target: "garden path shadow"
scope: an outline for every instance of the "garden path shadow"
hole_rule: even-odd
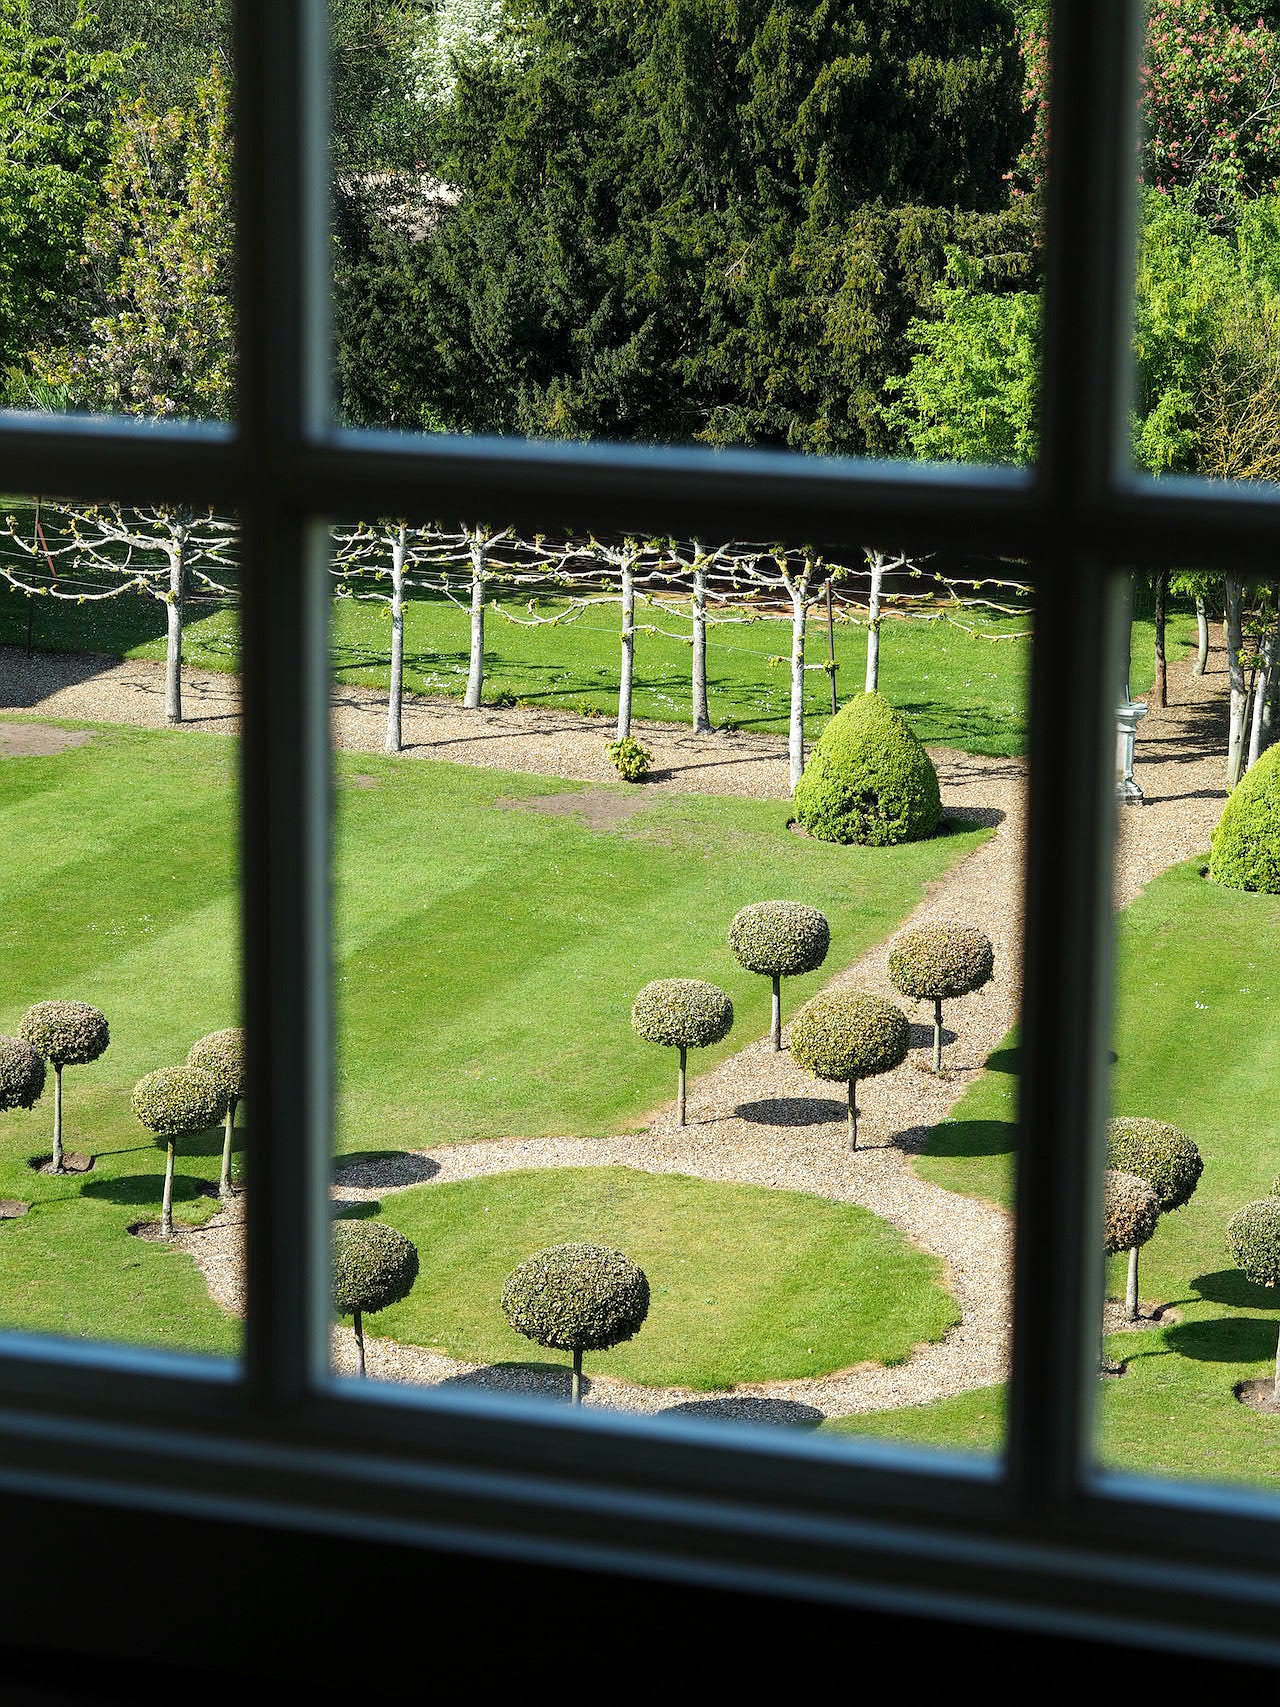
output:
[[[656,1416],[792,1427],[810,1430],[817,1429],[825,1419],[825,1413],[817,1407],[795,1401],[754,1396],[728,1397],[686,1401],[663,1409]]]
[[[430,1157],[415,1151],[369,1150],[349,1153],[337,1162],[332,1178],[335,1187],[365,1190],[394,1189],[425,1183],[435,1177],[440,1171],[440,1164]]]

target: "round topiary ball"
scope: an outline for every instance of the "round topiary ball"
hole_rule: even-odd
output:
[[[791,1024],[791,1058],[821,1079],[837,1082],[852,1082],[890,1071],[905,1061],[910,1045],[910,1025],[906,1015],[890,1001],[856,989],[837,989],[819,993],[802,1008]]]
[[[187,1065],[210,1073],[217,1081],[227,1100],[240,1100],[245,1095],[245,1036],[243,1028],[235,1027],[214,1031],[202,1037],[193,1044],[188,1054]]]
[[[1154,1233],[1159,1219],[1160,1207],[1156,1193],[1146,1181],[1135,1174],[1108,1168],[1104,1178],[1104,1249],[1109,1256],[1137,1248],[1147,1243]]]
[[[132,1094],[132,1108],[139,1121],[163,1141],[202,1131],[220,1121],[225,1111],[225,1095],[212,1074],[188,1065],[157,1070],[137,1081]]]
[[[1209,869],[1210,878],[1217,883],[1241,890],[1280,894],[1280,744],[1265,751],[1230,794],[1212,836]]]
[[[825,960],[830,944],[830,932],[827,917],[815,907],[797,903],[776,900],[757,903],[742,908],[732,920],[729,933],[729,944],[736,958],[746,970],[771,977],[799,975],[817,969]]]
[[[89,1063],[99,1058],[107,1048],[110,1040],[107,1019],[99,1010],[83,1002],[68,1000],[38,1002],[29,1008],[20,1025],[20,1035],[43,1057],[57,1067]]]
[[[930,758],[902,715],[876,692],[852,698],[828,723],[793,794],[798,821],[818,839],[885,847],[934,835],[942,815],[937,773]]]
[[[374,1220],[338,1221],[333,1224],[334,1307],[340,1314],[376,1313],[407,1297],[419,1274],[419,1251],[407,1237],[388,1224]]]
[[[502,1309],[514,1330],[543,1347],[577,1353],[608,1349],[634,1337],[647,1317],[651,1293],[645,1272],[621,1252],[589,1243],[571,1243],[543,1249],[523,1261],[507,1278],[502,1292]]]
[[[993,975],[994,962],[993,945],[984,932],[972,925],[939,923],[914,927],[902,933],[891,946],[888,962],[889,979],[903,995],[916,999],[947,999],[966,995],[986,984]]]
[[[1117,1117],[1108,1123],[1108,1167],[1139,1176],[1156,1192],[1161,1212],[1175,1210],[1185,1205],[1193,1194],[1203,1171],[1203,1161],[1196,1145],[1186,1134],[1169,1124],[1139,1117]]]
[[[646,1040],[670,1047],[699,1048],[707,1047],[723,1039],[732,1027],[734,1014],[732,1001],[726,992],[711,983],[694,979],[666,979],[649,982],[638,993],[632,1006],[631,1022],[637,1033]]]
[[[1228,1222],[1226,1231],[1228,1248],[1233,1259],[1249,1280],[1258,1286],[1273,1287],[1280,1283],[1280,1199],[1269,1197],[1245,1205],[1234,1213]]]
[[[0,1109],[31,1108],[41,1095],[45,1084],[46,1070],[44,1060],[29,1042],[19,1038],[0,1036]]]

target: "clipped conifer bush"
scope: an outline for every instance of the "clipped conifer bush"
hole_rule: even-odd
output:
[[[209,1072],[217,1081],[226,1098],[226,1109],[224,1117],[224,1143],[219,1188],[219,1196],[225,1199],[232,1195],[231,1164],[236,1111],[245,1090],[245,1041],[243,1028],[236,1027],[214,1031],[197,1040],[188,1052],[187,1065]]]
[[[677,1049],[679,1053],[678,1084],[678,1123],[686,1125],[686,1074],[688,1049],[707,1047],[723,1039],[732,1028],[734,1013],[731,997],[718,986],[697,979],[665,979],[650,982],[639,991],[633,1002],[631,1022],[638,1035],[650,1042]]]
[[[383,1222],[373,1220],[337,1221],[333,1225],[333,1295],[336,1312],[352,1315],[356,1349],[357,1376],[364,1377],[366,1373],[363,1315],[383,1310],[407,1297],[418,1277],[420,1264],[416,1246],[400,1231]]]
[[[1280,744],[1270,747],[1247,772],[1229,796],[1212,837],[1209,865],[1210,879],[1220,884],[1240,890],[1280,894]]]
[[[801,1009],[792,1023],[790,1048],[793,1059],[821,1079],[847,1084],[850,1148],[857,1149],[858,1132],[857,1081],[893,1070],[906,1059],[910,1041],[910,1025],[906,1015],[894,1004],[869,993],[853,989],[837,989],[819,993]]]
[[[62,1073],[65,1066],[87,1064],[99,1059],[110,1043],[108,1020],[99,1010],[83,1002],[71,1000],[53,1000],[37,1003],[29,1008],[20,1025],[20,1036],[55,1068],[54,1128],[52,1172],[64,1172]]]
[[[793,793],[798,822],[819,840],[886,847],[936,834],[942,816],[937,770],[903,716],[878,693],[864,693],[849,701],[826,726]]]
[[[520,1263],[504,1282],[501,1307],[513,1330],[543,1347],[572,1353],[572,1403],[580,1403],[583,1353],[609,1349],[634,1337],[646,1319],[650,1302],[650,1287],[643,1269],[619,1251],[589,1243],[569,1243],[541,1250]]]
[[[1273,1195],[1240,1207],[1229,1219],[1226,1230],[1227,1245],[1233,1260],[1252,1284],[1271,1289],[1280,1284],[1280,1199]],[[1280,1338],[1278,1340],[1272,1399],[1280,1405]]]
[[[31,1044],[23,1039],[0,1036],[0,1110],[31,1109],[43,1092],[46,1076],[45,1061]]]
[[[942,1001],[970,994],[990,981],[994,968],[994,950],[989,937],[974,925],[952,923],[935,923],[911,928],[900,935],[891,946],[888,962],[888,975],[895,988],[912,999],[933,1001],[934,1011],[933,1069],[941,1071],[943,1015]]]
[[[166,1147],[166,1167],[162,1205],[161,1238],[172,1238],[172,1194],[177,1139],[204,1131],[222,1120],[225,1108],[225,1094],[212,1074],[191,1066],[178,1066],[149,1073],[137,1082],[132,1093],[132,1107],[137,1118]]]
[[[781,1049],[781,978],[814,971],[824,962],[831,942],[828,918],[818,908],[798,903],[775,900],[752,904],[739,910],[730,924],[729,945],[740,964],[748,971],[772,978],[771,1040],[774,1051]]]

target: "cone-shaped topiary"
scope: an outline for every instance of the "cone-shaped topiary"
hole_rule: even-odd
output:
[[[352,1315],[356,1349],[357,1375],[366,1376],[363,1316],[367,1313],[376,1313],[406,1298],[420,1274],[418,1249],[406,1236],[388,1224],[374,1220],[338,1221],[333,1224],[333,1249],[334,1305],[338,1313]]]
[[[1212,836],[1209,869],[1212,881],[1241,890],[1280,894],[1280,744],[1269,748],[1246,773],[1229,797]]]
[[[70,1000],[55,1000],[38,1003],[29,1008],[20,1025],[20,1035],[55,1069],[54,1136],[52,1170],[57,1173],[64,1172],[63,1138],[62,1070],[64,1066],[86,1064],[98,1059],[109,1045],[109,1026],[104,1014],[89,1004]]]
[[[1108,1122],[1108,1167],[1143,1178],[1155,1192],[1161,1213],[1183,1208],[1194,1192],[1203,1171],[1203,1161],[1196,1145],[1185,1133],[1166,1123],[1139,1117],[1117,1117]],[[1130,1320],[1138,1319],[1138,1246],[1130,1247],[1125,1307]]]
[[[573,1355],[571,1394],[573,1404],[581,1403],[582,1356],[587,1351],[609,1349],[634,1337],[647,1317],[651,1293],[645,1272],[619,1251],[587,1243],[570,1243],[545,1249],[524,1260],[505,1280],[501,1305],[509,1323],[515,1331],[547,1348],[570,1351]]]
[[[211,1073],[187,1065],[153,1071],[137,1082],[132,1093],[132,1106],[136,1117],[166,1146],[166,1166],[162,1207],[161,1238],[172,1238],[172,1195],[176,1143],[179,1138],[204,1131],[221,1120],[225,1109],[225,1094]]]
[[[794,792],[797,819],[816,837],[828,841],[885,847],[930,836],[936,832],[942,814],[935,766],[902,715],[876,692],[854,697],[828,723]]]
[[[729,945],[741,965],[749,971],[772,978],[771,1042],[775,1052],[781,1049],[781,978],[814,971],[824,962],[830,945],[830,929],[825,915],[813,906],[784,901],[765,901],[742,908],[730,924]]]
[[[967,995],[986,984],[993,976],[994,958],[992,943],[985,933],[973,925],[936,923],[913,928],[902,933],[891,947],[888,962],[888,978],[901,993],[916,1000],[929,999],[934,1005],[933,1071],[941,1071],[943,1000]]]
[[[231,1160],[236,1110],[245,1090],[245,1051],[244,1032],[242,1028],[229,1028],[206,1034],[191,1046],[186,1064],[213,1074],[228,1101],[224,1121],[224,1142],[219,1189],[220,1198],[226,1199],[232,1195],[231,1174]]]
[[[43,1092],[46,1076],[45,1061],[29,1042],[19,1038],[0,1036],[0,1109],[32,1108]]]
[[[732,1027],[734,1015],[732,1001],[725,991],[705,981],[692,979],[655,980],[643,987],[635,997],[631,1014],[632,1026],[643,1039],[679,1050],[678,1087],[678,1123],[686,1125],[686,1073],[688,1048],[707,1047],[723,1039]]]
[[[1228,1248],[1234,1261],[1252,1283],[1261,1287],[1272,1288],[1280,1283],[1280,1200],[1275,1195],[1245,1205],[1234,1213],[1228,1222],[1226,1232]],[[1278,1340],[1273,1392],[1275,1400],[1280,1403],[1280,1340]]]
[[[910,1028],[906,1015],[891,1002],[859,990],[839,989],[821,992],[802,1008],[791,1025],[791,1058],[820,1078],[848,1085],[848,1126],[851,1148],[857,1149],[858,1132],[857,1081],[892,1070],[904,1061],[909,1050]]]

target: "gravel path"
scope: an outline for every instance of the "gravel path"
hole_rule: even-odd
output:
[[[917,1177],[910,1162],[932,1127],[947,1116],[1015,1020],[1019,994],[1025,766],[1019,760],[989,759],[934,748],[947,812],[995,827],[989,840],[937,883],[909,921],[966,919],[981,923],[995,944],[997,975],[985,989],[949,1007],[946,1069],[941,1077],[928,1070],[928,1017],[921,1006],[908,1064],[861,1087],[863,1147],[854,1155],[845,1146],[842,1101],[758,1040],[694,1083],[687,1129],[676,1128],[670,1108],[659,1111],[645,1134],[605,1139],[508,1139],[410,1154],[378,1169],[340,1168],[334,1194],[343,1199],[376,1198],[431,1178],[444,1182],[519,1168],[620,1165],[808,1192],[866,1207],[940,1258],[964,1316],[942,1342],[920,1346],[900,1367],[865,1365],[810,1380],[745,1385],[717,1398],[596,1378],[586,1402],[635,1411],[676,1411],[814,1426],[822,1418],[918,1404],[1003,1379],[1008,1361],[1010,1218],[994,1205],[951,1193]],[[1125,905],[1161,870],[1204,849],[1222,806],[1226,708],[1225,666],[1219,646],[1205,678],[1194,678],[1185,661],[1170,668],[1170,709],[1153,709],[1140,727],[1136,773],[1148,800],[1122,810],[1116,858],[1115,904]],[[453,701],[416,702],[405,710],[408,753],[594,781],[610,779],[602,722],[520,709],[464,714]],[[0,680],[8,707],[55,716],[156,723],[157,666],[115,663],[96,674],[58,669],[59,660],[0,651]],[[644,726],[660,767],[658,788],[786,798],[784,746],[772,737],[731,734],[695,737],[686,729]],[[422,1348],[369,1338],[369,1371],[374,1377],[435,1384],[443,1381],[564,1396],[566,1377],[542,1366],[479,1368]],[[215,1298],[231,1310],[242,1309],[240,1202],[176,1241],[198,1262]],[[343,688],[335,699],[335,741],[358,750],[381,750],[381,709],[376,694]],[[235,729],[234,680],[186,673],[193,728]],[[896,997],[886,979],[887,944],[881,944],[832,980]],[[333,1343],[338,1368],[353,1369],[351,1334],[338,1328]]]

